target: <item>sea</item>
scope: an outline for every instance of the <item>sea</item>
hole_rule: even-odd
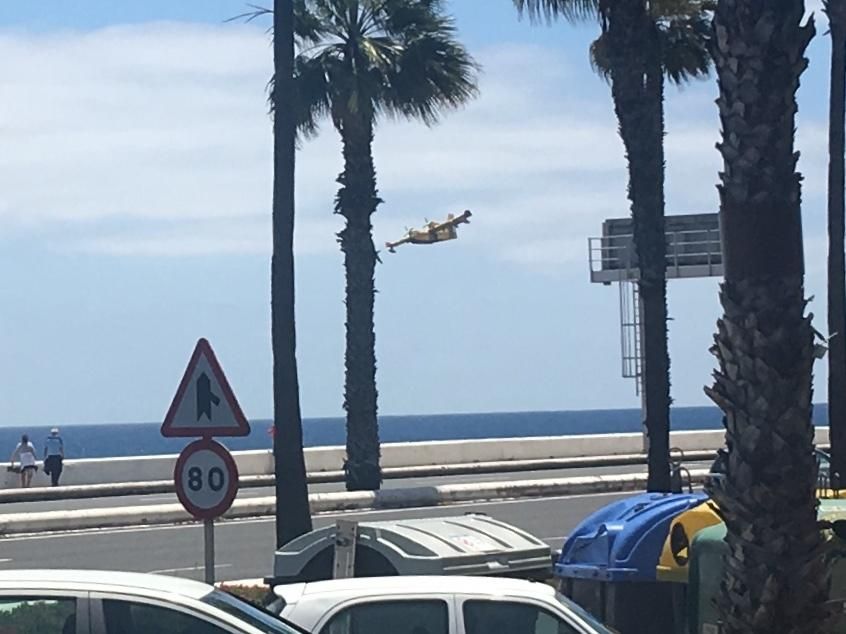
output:
[[[640,432],[641,428],[641,414],[639,409],[614,409],[610,410],[586,410],[381,416],[379,420],[381,442],[409,442],[451,440]],[[59,424],[67,458],[121,457],[179,453],[189,440],[182,438],[165,438],[160,435],[160,423],[76,424]],[[303,423],[304,443],[306,447],[341,445],[345,444],[345,421],[341,417],[304,419]],[[671,429],[677,430],[721,429],[722,414],[716,407],[674,407],[671,411]],[[251,421],[251,433],[246,437],[221,439],[230,450],[266,449],[272,447],[271,420],[258,419]],[[28,434],[39,451],[52,425],[22,427],[0,425],[0,460],[4,450],[10,454],[23,434]],[[814,421],[816,425],[827,425],[827,405],[821,404],[814,407]]]

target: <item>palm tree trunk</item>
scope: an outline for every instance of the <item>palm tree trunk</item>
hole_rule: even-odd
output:
[[[312,529],[303,450],[302,429],[296,356],[293,241],[294,217],[295,119],[292,100],[294,44],[293,39],[293,0],[274,0],[274,50],[275,82],[272,96],[274,108],[274,179],[272,219],[273,247],[271,266],[271,291],[274,422],[273,446],[276,501],[276,543],[278,548]]]
[[[377,490],[381,487],[380,453],[377,414],[377,404],[374,320],[374,283],[375,265],[378,258],[372,238],[371,216],[381,201],[378,197],[372,151],[373,130],[371,118],[362,115],[345,117],[340,127],[343,145],[344,171],[338,178],[340,185],[336,200],[336,212],[344,216],[347,224],[338,236],[345,260],[346,280],[346,322],[345,393],[344,407],[347,414],[347,440],[346,485],[348,490]]]
[[[829,17],[832,47],[829,136],[828,229],[829,244],[828,265],[828,330],[832,337],[829,343],[828,407],[832,466],[832,474],[840,483],[846,472],[846,272],[844,266],[844,185],[844,116],[846,112],[846,2],[842,0],[829,0],[825,10]]]
[[[643,0],[620,0],[611,4],[608,19],[608,35],[612,54],[611,67],[612,93],[629,167],[629,195],[633,219],[635,248],[640,272],[639,291],[643,309],[644,354],[643,377],[645,424],[649,440],[647,489],[651,491],[670,491],[669,452],[669,419],[670,393],[666,290],[666,244],[664,224],[663,81],[660,59],[656,52],[643,44],[654,40],[654,28]]]
[[[726,518],[728,552],[718,604],[725,634],[822,634],[831,630],[826,602],[830,574],[821,548],[823,540],[817,525],[816,474],[811,416],[813,339],[810,317],[805,315],[804,278],[799,178],[794,151],[795,93],[807,62],[803,55],[814,28],[800,26],[804,10],[802,0],[719,0],[715,16],[715,57],[720,93],[718,101],[723,139],[719,146],[724,162],[720,188],[725,277],[720,296],[725,315],[719,320],[713,351],[719,361],[713,387],[705,390],[725,413],[727,455],[725,477],[711,482],[708,489]]]

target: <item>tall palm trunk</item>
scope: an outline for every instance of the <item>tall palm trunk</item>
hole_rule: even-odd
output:
[[[293,239],[294,224],[295,112],[293,100],[293,66],[294,52],[292,0],[274,0],[274,53],[275,81],[272,95],[274,118],[274,180],[272,222],[273,248],[271,266],[271,328],[273,363],[274,436],[273,444],[276,502],[276,543],[279,547],[312,529],[304,458],[296,356]]]
[[[377,255],[372,238],[371,216],[381,201],[378,197],[372,151],[373,132],[372,119],[365,114],[345,116],[339,126],[343,145],[344,170],[338,178],[340,185],[336,200],[336,212],[344,216],[346,225],[339,235],[341,249],[344,254],[346,275],[346,317],[345,396],[344,407],[347,414],[347,442],[346,485],[348,490],[376,490],[381,486],[380,455],[377,414],[377,404],[374,320],[374,277]]]
[[[829,250],[828,257],[828,330],[833,337],[829,344],[828,410],[831,447],[832,471],[838,479],[838,487],[846,474],[846,274],[844,264],[844,184],[844,116],[846,112],[846,0],[828,0],[825,10],[829,17],[832,48],[829,135],[828,223]]]
[[[720,207],[725,275],[720,296],[725,315],[719,321],[713,350],[719,362],[713,387],[705,390],[725,413],[727,456],[725,477],[708,486],[726,519],[728,552],[718,604],[725,634],[821,634],[830,631],[825,602],[830,574],[821,551],[822,538],[817,523],[815,491],[816,469],[811,418],[813,333],[809,316],[805,316],[803,247],[800,208],[800,177],[796,171],[798,155],[794,153],[795,93],[807,62],[803,53],[814,32],[812,25],[802,27],[803,0],[719,0],[715,16],[715,60],[719,81],[719,112],[722,125]]]
[[[669,416],[670,394],[666,291],[666,244],[664,224],[663,83],[660,59],[645,43],[654,41],[655,32],[644,0],[619,0],[609,6],[608,25],[609,48],[612,52],[611,69],[612,91],[621,136],[627,156],[629,172],[629,191],[634,229],[634,240],[640,273],[639,288],[642,310],[643,327],[645,424],[649,440],[647,489],[651,491],[668,491],[670,487],[669,454]]]

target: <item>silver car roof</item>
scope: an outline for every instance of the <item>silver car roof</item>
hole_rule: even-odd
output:
[[[364,577],[311,582],[276,586],[274,590],[275,594],[289,602],[295,602],[305,597],[311,598],[319,594],[330,593],[358,595],[364,593],[368,594],[399,595],[411,593],[422,594],[434,593],[443,594],[459,594],[464,593],[553,598],[556,592],[550,585],[518,579],[487,577],[442,576],[432,575],[430,576],[410,576]]]
[[[24,569],[19,570],[0,570],[0,588],[5,589],[40,588],[93,591],[118,591],[131,594],[143,594],[147,592],[174,594],[193,599],[200,599],[215,589],[211,586],[192,580],[168,576],[152,574],[98,570],[25,569]]]

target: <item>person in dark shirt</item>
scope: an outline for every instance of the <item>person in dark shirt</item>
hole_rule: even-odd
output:
[[[51,478],[51,482],[52,486],[57,486],[63,469],[64,450],[63,441],[60,435],[58,428],[53,428],[50,434],[45,441],[44,456],[44,470]]]

